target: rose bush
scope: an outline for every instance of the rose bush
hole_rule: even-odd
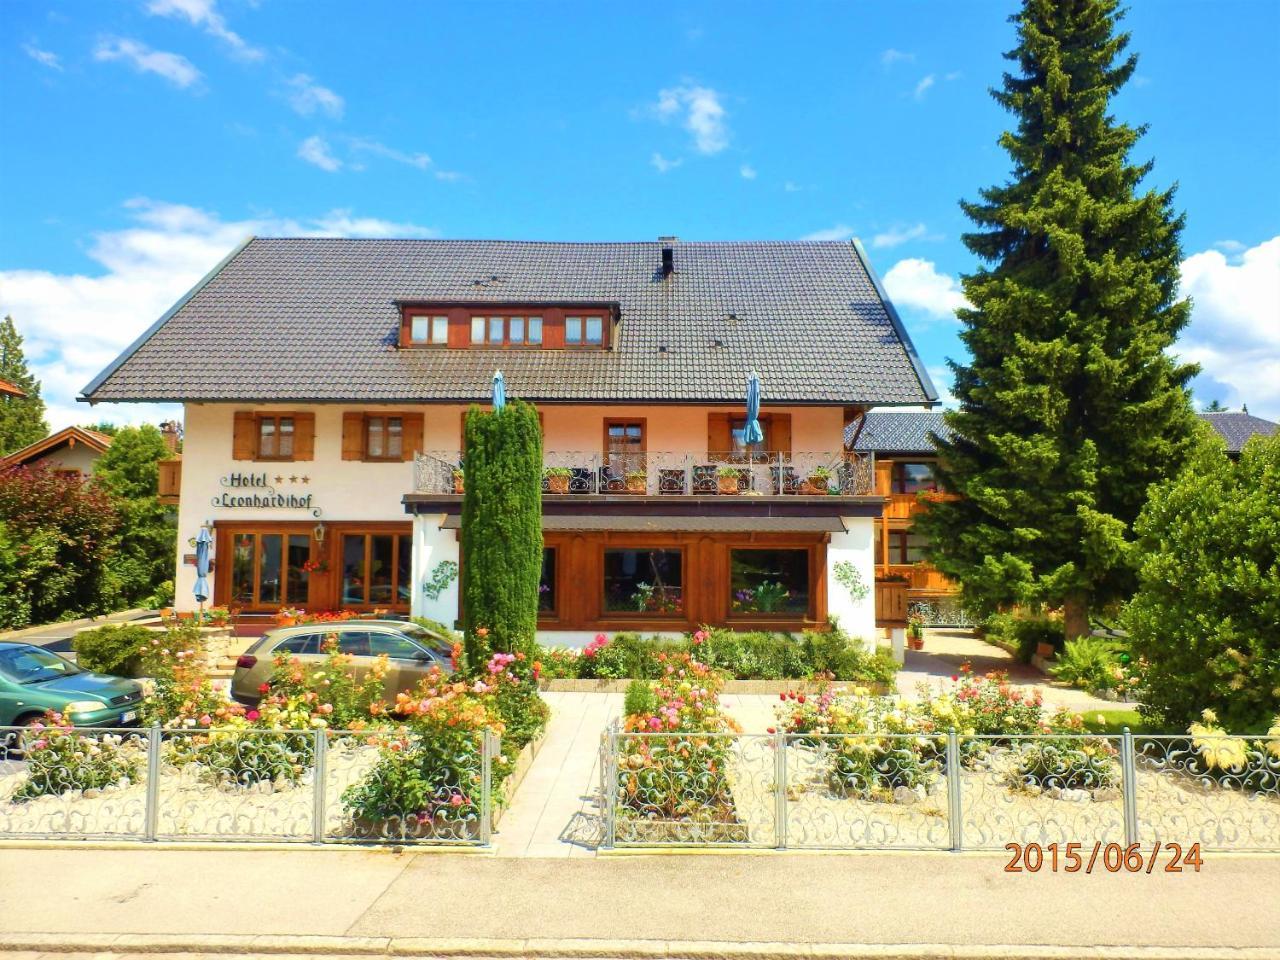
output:
[[[143,751],[132,737],[127,739],[115,734],[78,731],[59,714],[51,713],[44,720],[32,725],[22,741],[27,765],[26,777],[13,793],[12,802],[21,803],[43,796],[64,794],[77,791],[123,788],[139,781],[142,769]]]

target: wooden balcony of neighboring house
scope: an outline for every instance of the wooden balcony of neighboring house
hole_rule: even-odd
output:
[[[885,493],[886,499],[883,516],[887,520],[909,519],[927,508],[930,502],[934,502],[957,499],[957,495],[936,491],[925,491],[908,493]]]
[[[177,504],[180,499],[182,463],[181,456],[171,459],[159,461],[158,499],[162,504]]]
[[[545,450],[542,486],[544,497],[646,496],[650,497],[713,496],[786,497],[874,496],[874,455],[839,451],[797,452],[768,451],[734,452],[676,451],[614,452]],[[458,451],[431,451],[415,457],[414,493],[426,495],[459,494],[465,489],[466,466]]]
[[[943,574],[926,562],[910,564],[876,564],[876,577],[878,581],[892,578],[901,582],[912,597],[923,595],[941,595],[955,593],[957,586]]]

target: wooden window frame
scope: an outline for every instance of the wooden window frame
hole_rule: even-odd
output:
[[[912,566],[927,563],[927,559],[913,560],[907,559],[907,552],[909,548],[907,540],[916,531],[911,527],[899,527],[886,529],[885,536],[886,553],[888,557],[888,566]]]
[[[553,589],[551,591],[551,608],[547,610],[539,609],[537,614],[539,621],[555,622],[560,619],[561,605],[560,595],[562,579],[560,575],[561,571],[561,561],[564,552],[558,544],[548,545],[544,543],[543,551],[552,550]]]
[[[603,433],[602,448],[603,455],[607,457],[611,453],[610,446],[610,428],[616,426],[624,426],[640,425],[640,440],[638,448],[633,453],[643,454],[647,452],[647,417],[605,417],[603,421],[602,429]]]
[[[399,347],[403,349],[587,350],[592,349],[611,350],[619,314],[619,303],[611,301],[473,302],[403,301],[398,303],[400,311]],[[601,338],[599,343],[565,341],[565,316],[601,319]],[[430,317],[429,334],[434,328],[435,317],[446,317],[447,332],[444,343],[414,340],[412,334],[414,317]],[[511,342],[510,319],[517,317],[525,319],[525,336],[521,342]],[[488,322],[493,316],[503,319],[502,342],[488,340]],[[471,339],[472,319],[480,317],[485,320],[485,340],[473,343]],[[541,337],[538,343],[529,342],[528,323],[530,318],[541,319]]]
[[[397,578],[399,567],[401,538],[409,538],[408,548],[412,557],[413,544],[411,531],[375,529],[366,529],[356,525],[349,529],[342,530],[337,534],[336,561],[338,568],[335,585],[336,591],[336,605],[338,609],[366,610],[381,609],[398,612],[409,610],[413,604],[403,604],[398,601],[400,583]],[[386,603],[376,603],[369,599],[370,589],[369,574],[372,558],[372,539],[377,536],[389,536],[392,542],[391,579],[391,594],[393,599]],[[363,539],[363,567],[365,574],[361,602],[349,603],[345,600],[343,586],[344,575],[342,568],[345,555],[345,540],[357,537]],[[413,583],[412,564],[410,564],[409,586],[412,595]]]
[[[298,598],[289,596],[288,555],[290,538],[296,536],[306,536],[308,540],[308,563],[315,558],[316,546],[313,535],[304,527],[285,525],[274,527],[269,524],[255,525],[245,527],[228,525],[226,543],[230,554],[227,561],[226,597],[228,605],[242,605],[244,609],[257,611],[295,606],[304,606],[310,602],[312,579],[312,571],[304,570],[307,582],[306,597]],[[263,603],[260,598],[261,568],[263,558],[262,541],[264,536],[277,535],[281,537],[280,578],[280,599]],[[243,601],[233,595],[235,584],[235,558],[236,538],[243,536],[252,537],[254,542],[252,567],[250,572],[252,596],[249,601]]]
[[[725,554],[724,599],[726,613],[725,622],[737,624],[744,622],[775,621],[816,620],[817,597],[820,578],[817,573],[821,562],[815,544],[742,542],[729,542],[724,545]],[[780,611],[771,613],[758,611],[734,611],[732,604],[733,581],[732,576],[732,554],[736,550],[804,552],[806,557],[807,601],[805,611]]]
[[[404,335],[408,346],[415,348],[426,348],[447,349],[449,345],[449,333],[450,319],[448,311],[442,310],[412,310],[406,314],[406,318],[404,322]],[[428,338],[424,340],[414,339],[412,335],[413,321],[419,318],[425,318],[428,323]],[[444,320],[445,338],[443,342],[437,342],[433,339],[437,320]]]
[[[405,428],[405,418],[403,414],[395,413],[386,414],[374,412],[363,414],[362,425],[362,461],[367,462],[403,462],[404,456]],[[383,421],[382,436],[384,452],[389,449],[390,431],[390,420],[400,420],[400,437],[401,451],[395,455],[385,452],[381,455],[375,456],[370,453],[370,435],[372,420],[379,419]]]
[[[897,494],[913,494],[921,492],[937,492],[938,488],[935,460],[921,459],[906,459],[892,461],[890,472],[890,493]],[[905,489],[906,483],[905,469],[907,465],[923,465],[929,467],[933,480],[933,487],[928,490],[909,491]]]
[[[601,542],[598,551],[598,567],[600,578],[598,589],[600,618],[623,621],[643,621],[648,620],[682,622],[688,620],[688,586],[689,568],[688,557],[689,551],[687,543],[621,543]],[[681,579],[680,586],[681,610],[670,613],[639,611],[610,610],[607,605],[607,596],[605,572],[605,556],[608,551],[663,552],[675,552],[681,555]]]
[[[565,349],[577,350],[588,349],[601,349],[605,346],[609,333],[608,317],[601,311],[593,309],[587,310],[566,310],[564,316],[564,339]],[[601,323],[601,338],[599,343],[586,340],[587,324],[588,319],[599,319]],[[582,321],[582,339],[575,341],[570,341],[568,334],[568,322],[572,317]]]
[[[296,415],[290,412],[255,413],[254,423],[255,437],[254,446],[255,460],[263,462],[293,462],[296,457],[297,428],[298,424]],[[280,424],[281,420],[289,420],[291,425],[290,436],[290,451],[288,455],[265,455],[262,451],[262,429],[264,422],[269,420],[273,421],[277,448],[279,448]]]
[[[529,312],[517,311],[482,311],[473,308],[468,314],[468,347],[475,349],[485,348],[494,349],[542,349],[546,328],[546,316],[540,311]],[[519,341],[511,341],[511,321],[517,317],[524,322],[524,338]],[[503,336],[500,342],[489,339],[493,320],[501,320]],[[485,339],[481,341],[472,340],[473,323],[478,320],[483,321]],[[532,318],[539,321],[539,341],[535,343],[529,340],[529,322]]]

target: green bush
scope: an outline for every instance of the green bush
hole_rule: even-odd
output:
[[[1067,641],[1050,672],[1055,678],[1085,690],[1093,691],[1109,689],[1115,685],[1114,669],[1120,664],[1119,658],[1124,646],[1113,639],[1086,635],[1073,640]]]
[[[1197,720],[1203,709],[1211,708],[1228,731],[1252,729],[1280,712],[1280,523],[1280,435],[1250,439],[1236,464],[1229,460],[1218,443],[1206,439],[1181,475],[1153,488],[1136,524],[1140,587],[1122,617],[1134,654],[1147,661],[1143,702],[1146,714],[1176,729]]]
[[[739,632],[722,628],[713,628],[700,631],[706,638],[691,651],[700,661],[712,667],[723,670],[736,679],[787,679],[807,677],[813,672],[806,658],[804,646],[790,633],[757,631]]]
[[[1064,640],[1064,628],[1061,618],[1013,613],[997,613],[989,616],[983,623],[984,635],[989,641],[1012,648],[1020,661],[1029,662],[1041,643],[1051,644],[1056,651],[1062,648]]]
[[[90,671],[126,677],[135,677],[141,675],[142,660],[157,633],[142,626],[127,624],[123,625],[107,625],[78,633],[72,639],[72,646],[79,666]]]
[[[889,651],[880,647],[873,653],[868,653],[861,640],[851,638],[835,624],[828,631],[806,631],[803,636],[803,644],[809,675],[825,674],[838,681],[855,681],[892,685],[899,667]]]
[[[650,683],[643,680],[633,680],[629,685],[626,691],[624,703],[624,716],[650,716],[658,709],[658,699]]]

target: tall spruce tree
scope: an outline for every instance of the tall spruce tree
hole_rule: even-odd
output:
[[[531,649],[536,634],[543,545],[541,522],[542,443],[537,411],[532,405],[515,400],[493,413],[474,406],[466,414],[464,429],[465,490],[462,513],[463,609],[466,654],[470,670],[479,669],[492,651],[515,652]]]
[[[963,240],[983,265],[962,280],[970,308],[958,312],[971,362],[951,362],[959,408],[946,416],[955,438],[939,442],[941,486],[962,498],[935,504],[921,520],[937,567],[961,582],[966,601],[980,613],[1011,604],[1062,606],[1068,638],[1087,632],[1090,609],[1129,595],[1135,583],[1131,528],[1151,484],[1175,474],[1191,447],[1194,423],[1186,384],[1197,368],[1176,362],[1166,352],[1189,319],[1190,302],[1178,299],[1181,216],[1173,211],[1173,191],[1138,190],[1152,163],[1131,163],[1129,153],[1145,129],[1119,122],[1109,113],[1110,101],[1136,70],[1116,0],[1026,0],[1014,21],[1020,44],[1004,56],[1016,65],[992,96],[1018,120],[999,140],[1013,161],[1013,177],[961,206],[979,228]]]
[[[40,440],[49,432],[45,419],[45,405],[40,396],[40,383],[28,369],[22,347],[23,341],[11,316],[6,316],[0,324],[0,378],[19,388],[25,393],[26,397],[0,396],[0,455],[7,454]]]

